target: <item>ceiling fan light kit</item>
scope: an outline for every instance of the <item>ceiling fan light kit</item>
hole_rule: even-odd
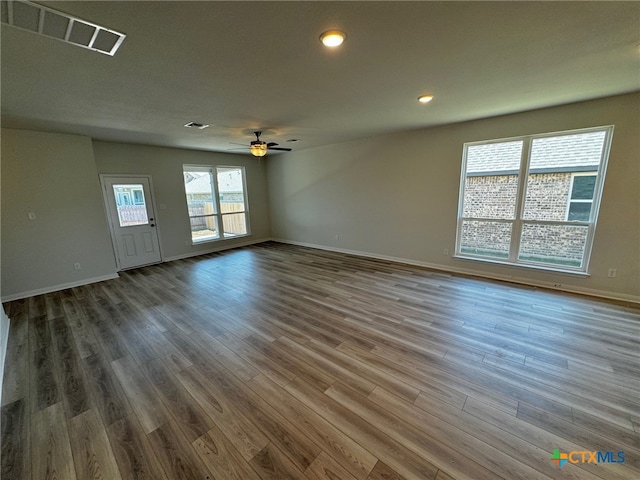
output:
[[[252,155],[258,157],[262,157],[266,155],[267,151],[267,144],[263,142],[258,143],[253,141],[250,147],[250,151]]]
[[[277,147],[278,143],[272,142],[267,143],[261,140],[260,139],[261,131],[255,131],[254,133],[256,136],[256,140],[252,141],[249,146],[250,152],[253,156],[262,157],[266,155],[269,150],[290,151],[293,149],[282,147]]]
[[[338,30],[331,30],[323,32],[320,36],[320,40],[326,47],[333,48],[339,46],[343,43],[346,38],[346,34]]]

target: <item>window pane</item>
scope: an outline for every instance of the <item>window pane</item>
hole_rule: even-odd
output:
[[[136,205],[143,204],[144,204],[144,195],[142,190],[134,190],[133,192],[134,202]]]
[[[200,217],[190,218],[192,237],[192,241],[195,242],[205,241],[219,238],[219,231],[217,223],[217,218],[214,216],[208,216],[204,217]]]
[[[592,204],[591,202],[571,202],[569,208],[567,219],[569,221],[582,221],[586,222],[589,221]]]
[[[246,220],[245,213],[237,213],[235,214],[229,214],[223,215],[224,236],[227,237],[239,235],[247,235]]]
[[[190,216],[197,215],[202,215],[215,213],[215,203],[213,197],[212,176],[210,172],[196,171],[184,171],[185,188]]]
[[[606,131],[591,132],[533,139],[531,151],[530,170],[545,169],[552,169],[589,166],[597,168],[600,164]]]
[[[220,202],[221,213],[228,213],[241,211],[245,211],[245,204],[243,178],[243,173],[241,168],[217,168],[218,193]]]
[[[470,220],[464,220],[462,223],[462,234],[460,244],[460,253],[472,254],[486,257],[506,259],[509,255],[512,225],[510,222],[493,222]]]
[[[121,185],[113,185],[113,190],[117,208],[120,227],[126,227],[140,225],[144,225],[149,224],[143,191],[143,186],[140,184],[123,184]]]
[[[595,186],[595,175],[572,175],[573,173],[599,169],[606,132],[599,131],[533,139],[532,143],[523,219],[528,220],[553,221],[564,221],[567,216],[567,208],[569,197],[577,199],[592,199]],[[577,197],[573,197],[572,180],[574,188],[578,188]]]
[[[574,176],[573,182],[573,186],[571,195],[571,199],[576,199],[589,200],[593,199],[595,187],[596,179],[596,175],[582,175],[578,176]]]
[[[519,256],[519,260],[530,261],[558,266],[581,267],[587,238],[588,226],[557,225],[523,224]]]
[[[522,141],[473,145],[467,148],[465,190],[462,217],[482,218],[513,219],[515,214],[518,174],[520,166],[522,151]]]
[[[523,219],[528,220],[553,221],[564,221],[566,216],[567,205],[569,193],[571,186],[572,173],[562,172],[535,174],[529,174],[527,178],[527,182],[524,212]]]
[[[465,181],[464,207],[463,212],[463,217],[480,218],[507,219],[514,219],[516,200],[518,175],[503,175],[501,176],[481,176],[467,177]]]

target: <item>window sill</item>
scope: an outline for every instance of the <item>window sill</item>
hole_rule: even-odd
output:
[[[234,239],[247,237],[251,235],[252,234],[246,233],[248,234],[242,234],[230,236],[228,236],[221,238],[216,238],[204,239],[196,241],[191,240],[191,245],[194,246],[210,243],[211,243],[230,240]]]
[[[520,268],[558,274],[568,275],[576,277],[590,277],[591,275],[587,272],[540,265],[523,263],[515,263],[485,258],[460,255],[454,255],[453,258],[457,260],[472,261],[486,263],[503,266]]]

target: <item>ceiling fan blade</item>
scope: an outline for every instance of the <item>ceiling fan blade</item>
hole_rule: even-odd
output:
[[[268,144],[267,142],[267,147],[270,148],[274,146],[276,146],[279,144],[275,142],[269,142]]]
[[[230,144],[241,145],[246,147],[249,148],[249,146],[244,143],[230,142],[229,142]]]
[[[251,148],[249,147],[237,147],[233,148],[227,149],[227,151],[236,150],[245,150]]]
[[[269,150],[287,151],[292,151],[292,149],[291,148],[275,147],[269,147],[268,146]]]

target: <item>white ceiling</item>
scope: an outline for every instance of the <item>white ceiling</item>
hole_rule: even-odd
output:
[[[113,1],[54,1],[41,4],[128,34],[117,55],[110,57],[2,24],[2,126],[88,135],[98,139],[219,151],[236,147],[229,142],[249,143],[253,129],[264,130],[263,139],[298,149],[387,133],[499,115],[640,90],[640,2],[313,2]],[[323,47],[318,39],[320,33],[337,27],[349,35],[342,47],[333,51]],[[206,130],[183,128],[189,120],[213,125]],[[434,101],[424,106],[415,100],[421,93],[434,93]]]

